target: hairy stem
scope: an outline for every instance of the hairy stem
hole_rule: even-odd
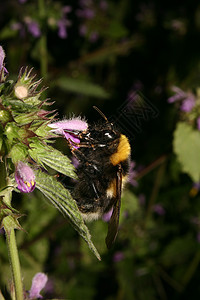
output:
[[[20,264],[19,260],[18,251],[16,243],[15,232],[15,224],[13,224],[12,219],[9,219],[11,216],[8,215],[4,220],[4,229],[5,229],[7,245],[10,263],[12,274],[14,284],[15,296],[14,300],[22,300],[24,299],[23,294],[23,290],[21,272]],[[11,204],[12,192],[8,190],[7,191],[4,195],[4,199],[5,203]]]
[[[18,300],[22,300],[24,299],[23,294],[23,288],[21,276],[21,272],[19,259],[17,247],[16,242],[15,233],[14,229],[11,229],[9,233],[7,231],[6,234],[7,243],[9,254],[10,264],[11,266],[13,279],[15,290],[15,299]]]

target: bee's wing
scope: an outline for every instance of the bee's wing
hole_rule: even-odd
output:
[[[108,227],[108,231],[106,239],[106,244],[108,249],[110,249],[112,246],[116,238],[118,232],[119,220],[120,211],[121,201],[121,196],[122,180],[122,176],[121,167],[120,167],[117,173],[116,180],[116,197],[115,202],[113,206],[113,210],[112,215],[109,222]]]

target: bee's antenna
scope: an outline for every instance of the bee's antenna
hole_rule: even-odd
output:
[[[108,121],[108,120],[101,110],[97,107],[95,106],[92,107],[106,120],[107,123]]]

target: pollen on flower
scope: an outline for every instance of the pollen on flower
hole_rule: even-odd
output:
[[[15,90],[15,94],[18,99],[22,99],[28,96],[28,91],[27,87],[23,86],[22,86],[18,85],[20,86],[16,86],[14,90]]]
[[[35,187],[35,175],[33,171],[29,166],[24,163],[20,161],[17,165],[16,168],[15,175],[15,179],[18,185],[17,188],[22,192],[28,193],[33,191]]]
[[[24,181],[24,182],[27,186],[29,188],[34,186],[35,184],[35,183],[32,179],[31,182]]]

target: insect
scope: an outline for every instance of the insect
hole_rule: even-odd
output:
[[[128,179],[130,160],[131,147],[127,137],[120,132],[106,117],[97,107],[93,107],[105,119],[93,125],[88,125],[85,121],[78,118],[72,119],[68,121],[67,129],[63,121],[59,122],[59,127],[62,127],[62,131],[67,139],[72,152],[79,163],[77,169],[78,180],[72,193],[73,198],[76,200],[78,207],[84,219],[90,221],[98,219],[106,213],[113,209],[111,217],[108,226],[108,231],[106,239],[106,244],[109,249],[115,241],[118,231],[119,220],[121,201],[121,193],[125,183]]]

